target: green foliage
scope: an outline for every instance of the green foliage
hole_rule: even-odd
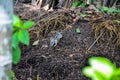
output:
[[[12,71],[10,71],[10,76],[14,77],[15,73]]]
[[[11,70],[10,73],[10,79],[8,80],[19,80],[15,78],[15,74],[13,70]]]
[[[24,24],[22,21],[17,15],[14,15],[13,18],[13,27],[15,28],[13,28],[12,43],[13,57],[13,63],[16,64],[20,61],[21,55],[21,51],[19,47],[19,43],[22,43],[26,45],[29,45],[29,34],[27,30],[28,29],[35,25],[35,23],[31,21],[26,21]]]
[[[23,25],[23,29],[28,29],[32,27],[35,23],[31,21],[26,21]]]
[[[109,8],[104,6],[100,8],[100,11],[106,13],[120,13],[120,9]]]
[[[80,33],[80,28],[77,28],[76,31],[76,33]]]
[[[19,42],[17,32],[15,32],[12,36],[12,48],[16,48],[18,46]]]
[[[17,36],[18,34],[18,40],[22,43],[28,45],[29,45],[29,34],[27,30],[19,30]]]
[[[21,55],[21,51],[18,45],[17,47],[12,49],[13,51],[13,63],[16,64],[20,61]]]
[[[13,20],[13,24],[14,28],[18,28],[22,26],[22,20],[16,15],[14,15]]]
[[[79,16],[84,17],[88,16],[88,14],[83,13]]]
[[[111,61],[106,58],[102,57],[93,57],[89,58],[89,64],[91,65],[84,68],[83,69],[83,74],[87,77],[91,78],[91,80],[120,80],[120,68],[116,68],[116,65],[111,62]]]
[[[85,3],[81,0],[79,0],[75,1],[72,5],[71,8],[74,8],[78,6],[85,7]]]

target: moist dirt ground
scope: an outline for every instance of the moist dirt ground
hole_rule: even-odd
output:
[[[17,3],[14,8],[16,14],[20,16],[23,21],[30,20],[32,20],[36,22],[36,26],[29,30],[30,34],[30,45],[28,46],[20,45],[21,47],[22,52],[22,56],[20,61],[17,65],[13,65],[13,70],[15,71],[15,75],[16,79],[21,80],[90,80],[90,79],[85,77],[82,72],[82,70],[84,67],[89,65],[88,62],[88,58],[92,57],[93,56],[101,56],[105,57],[109,59],[119,67],[120,67],[120,49],[112,49],[112,47],[114,44],[109,45],[111,46],[102,46],[96,43],[90,48],[89,52],[87,52],[87,50],[95,41],[94,35],[92,32],[92,27],[90,23],[90,20],[85,20],[80,18],[73,22],[68,22],[67,24],[69,25],[64,25],[67,27],[56,29],[55,27],[54,31],[60,31],[60,32],[63,36],[55,47],[49,47],[49,42],[51,30],[48,29],[49,32],[44,36],[41,38],[39,38],[39,42],[35,45],[33,45],[34,42],[38,40],[38,36],[36,39],[36,34],[33,34],[39,30],[38,28],[36,29],[37,26],[41,16],[45,15],[46,12],[41,11],[37,10],[38,11],[32,11],[22,5],[24,5],[22,2],[21,4]],[[80,33],[76,33],[76,29],[78,28],[80,29]],[[42,36],[43,32],[41,35]]]

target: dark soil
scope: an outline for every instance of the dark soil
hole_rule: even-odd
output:
[[[115,50],[112,49],[112,45],[110,46],[105,46],[103,47],[98,44],[96,44],[90,49],[89,53],[86,53],[86,51],[92,44],[95,41],[94,36],[92,32],[92,27],[89,22],[89,21],[81,19],[78,20],[68,28],[67,27],[61,30],[60,31],[63,36],[61,40],[59,42],[56,47],[49,47],[49,35],[41,39],[38,45],[32,45],[36,38],[36,36],[32,34],[31,42],[29,46],[21,46],[22,52],[22,57],[20,63],[17,63],[19,64],[13,66],[13,70],[15,71],[15,77],[19,80],[90,80],[83,75],[82,72],[83,67],[87,66],[88,64],[88,58],[92,56],[103,56],[109,59],[119,67],[120,67],[120,58],[119,49]],[[29,9],[24,8],[25,10],[18,5],[16,6],[15,7],[15,13],[16,13],[24,20],[31,20],[30,18],[24,15],[25,12],[26,14]],[[35,14],[30,16],[33,18],[39,15],[42,15],[43,13],[42,11],[40,14],[40,12],[36,14],[35,11],[30,13]],[[81,32],[79,34],[75,32],[76,28],[80,28]],[[37,22],[37,20],[33,19],[35,22]]]

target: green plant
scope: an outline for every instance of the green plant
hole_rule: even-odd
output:
[[[26,21],[24,24],[22,21],[17,15],[14,15],[13,20],[13,31],[12,40],[12,44],[13,58],[13,63],[16,64],[20,61],[21,55],[21,51],[19,45],[20,42],[26,45],[29,45],[29,34],[27,30],[28,29],[35,25],[35,23],[31,21]]]
[[[88,16],[88,14],[82,13],[80,16],[84,18],[84,17]]]
[[[104,13],[120,13],[120,9],[109,8],[104,6],[100,8],[100,11]]]
[[[20,61],[21,55],[21,51],[19,45],[19,43],[22,43],[26,45],[29,45],[29,34],[27,30],[28,29],[35,25],[36,24],[32,21],[26,21],[24,24],[22,21],[17,15],[14,15],[13,18],[13,31],[12,40],[12,44],[13,58],[13,63],[16,64]],[[17,80],[13,77],[15,77],[15,74],[13,70],[11,70],[10,73],[10,80]]]
[[[8,80],[17,80],[13,77],[15,77],[15,75],[14,71],[11,70],[10,73],[10,79]]]
[[[76,28],[75,32],[76,30],[76,33],[80,34],[79,33],[81,32],[80,29],[81,28]]]
[[[101,57],[93,57],[89,58],[89,64],[91,65],[84,68],[83,69],[82,71],[85,76],[91,78],[93,80],[120,80],[120,68],[117,68],[115,64],[114,64],[109,60],[107,58]]]
[[[71,8],[74,8],[78,6],[85,7],[85,3],[81,0],[79,0],[75,1],[72,5]]]

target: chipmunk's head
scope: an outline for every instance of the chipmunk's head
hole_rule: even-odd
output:
[[[52,37],[59,39],[61,39],[63,37],[61,33],[57,31],[53,31],[52,33]]]

